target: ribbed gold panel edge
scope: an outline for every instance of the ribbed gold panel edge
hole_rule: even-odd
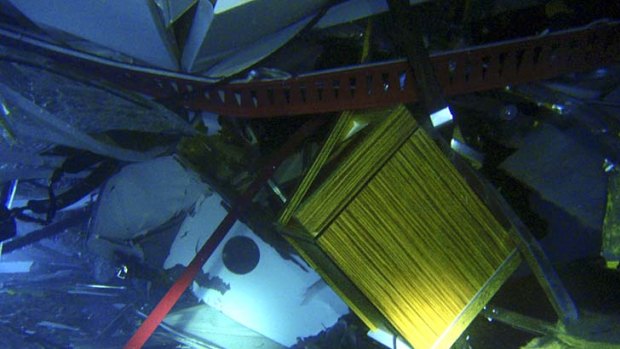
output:
[[[394,330],[381,314],[365,296],[348,278],[324,253],[317,245],[310,241],[302,241],[285,235],[285,239],[297,250],[300,255],[323,279],[332,289],[362,321],[372,332],[378,329],[393,331]],[[314,253],[311,249],[315,249]]]
[[[511,253],[473,298],[458,316],[442,334],[434,344],[431,349],[449,349],[476,317],[513,273],[518,268],[522,261],[522,257],[516,248]]]
[[[307,198],[294,215],[297,220],[304,226],[311,237],[317,237],[331,222],[347,204],[347,200],[354,198],[357,192],[363,188],[364,184],[380,170],[383,165],[403,143],[407,141],[418,127],[417,123],[414,118],[404,105],[399,105],[390,110],[370,110],[364,112],[375,114],[384,118],[344,161],[338,169],[329,175],[325,183]],[[352,185],[347,187],[341,185],[342,179],[353,175]],[[385,144],[376,144],[380,140],[384,140]],[[327,214],[317,215],[318,210]],[[326,202],[325,198],[330,196],[331,200]],[[358,160],[364,157],[364,161]]]

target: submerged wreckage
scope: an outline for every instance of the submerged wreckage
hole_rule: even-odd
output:
[[[0,298],[3,307],[0,343],[7,348],[393,348],[620,348],[620,273],[620,111],[620,5],[613,1],[465,1],[349,0],[325,1],[235,0],[62,1],[0,0],[0,259]]]

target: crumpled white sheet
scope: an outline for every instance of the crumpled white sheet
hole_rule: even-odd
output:
[[[211,189],[201,181],[199,175],[181,165],[174,156],[167,156],[143,162],[127,165],[106,183],[100,195],[90,228],[89,247],[103,255],[112,256],[114,250],[122,250],[125,254],[141,256],[141,250],[137,247],[122,244],[121,242],[136,238],[165,223],[177,215],[192,208],[199,198],[211,195]]]

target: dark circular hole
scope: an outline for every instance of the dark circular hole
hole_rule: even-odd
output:
[[[222,258],[225,267],[233,273],[242,275],[250,272],[255,269],[260,259],[260,252],[256,243],[250,238],[241,236],[237,236],[228,240],[224,247]]]

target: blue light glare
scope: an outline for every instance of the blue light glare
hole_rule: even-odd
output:
[[[437,128],[442,126],[452,121],[453,117],[449,107],[445,107],[445,108],[431,114],[431,116],[430,116],[433,127]]]

